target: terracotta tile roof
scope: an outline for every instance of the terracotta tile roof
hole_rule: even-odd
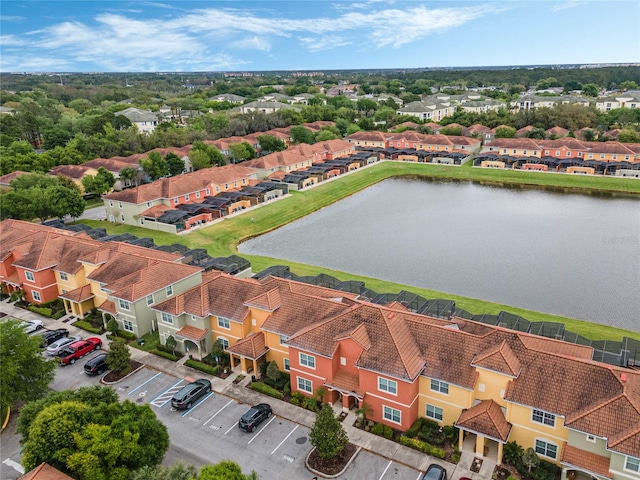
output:
[[[517,357],[505,340],[501,344],[493,346],[477,355],[472,362],[471,366],[478,366],[515,377],[519,375],[522,367]]]
[[[344,339],[349,338],[353,340],[365,350],[371,349],[371,343],[368,333],[367,335],[366,324],[361,324],[356,327],[350,332],[346,335],[342,335],[335,338],[335,340],[339,341]]]
[[[561,463],[565,465],[573,466],[597,475],[609,478],[613,478],[613,474],[609,472],[610,459],[606,457],[571,446],[565,442],[563,445],[563,451],[561,459]]]
[[[346,137],[345,136],[346,140],[361,141],[385,142],[386,140],[385,134],[381,132],[377,131],[359,131],[361,132],[356,132]]]
[[[176,335],[187,338],[193,340],[197,342],[201,340],[205,337],[207,333],[207,329],[202,329],[192,326],[186,325],[176,332]]]
[[[590,346],[580,345],[543,337],[534,335],[526,335],[520,334],[519,339],[528,349],[533,350],[550,353],[555,353],[561,355],[589,360],[592,358],[593,352],[593,348]]]
[[[331,379],[325,382],[325,386],[332,387],[345,392],[355,393],[361,397],[364,393],[360,388],[359,377],[357,374],[347,372],[341,369],[338,369]]]
[[[556,149],[560,148],[565,147],[572,150],[587,150],[587,145],[583,142],[575,138],[569,137],[564,137],[559,139],[551,140],[536,140],[536,142],[540,147],[542,149]]]
[[[94,294],[92,293],[91,286],[88,284],[75,289],[59,295],[60,298],[66,299],[78,303],[93,298]]]
[[[31,243],[27,252],[20,259],[16,260],[13,264],[30,270],[37,271],[55,266],[63,254],[68,238],[74,236],[72,232],[56,229],[50,231],[35,235],[30,236]],[[81,237],[86,239],[86,236]]]
[[[97,307],[98,310],[103,311],[109,313],[113,315],[117,315],[117,310],[116,310],[114,302],[110,301],[111,300],[107,300]]]
[[[97,168],[87,167],[84,165],[59,165],[50,170],[51,175],[68,177],[75,180],[79,180],[88,175],[95,175],[97,172]]]
[[[481,434],[502,442],[507,442],[512,425],[506,421],[504,414],[499,404],[493,400],[484,400],[469,409],[463,411],[455,424],[459,428]]]
[[[235,344],[227,348],[228,352],[247,358],[254,360],[256,360],[263,356],[268,350],[265,343],[265,337],[263,332],[259,332],[237,341]]]
[[[52,466],[46,463],[42,463],[37,467],[31,470],[18,478],[18,480],[73,480],[73,478],[61,472]]]
[[[569,132],[570,131],[562,127],[556,126],[545,131],[549,135],[564,136],[568,134]]]
[[[175,207],[163,204],[158,204],[160,205],[155,205],[145,210],[138,215],[151,218],[158,218],[168,210],[174,209]]]
[[[623,144],[618,142],[596,142],[596,144],[590,149],[589,153],[598,154],[610,154],[633,155],[635,152]]]
[[[400,302],[398,301],[394,301],[392,302],[384,305],[387,307],[394,310],[399,310],[410,311],[407,307]]]
[[[20,176],[30,172],[18,171],[14,171],[2,176],[0,176],[0,185],[7,186],[9,186],[11,181]]]
[[[540,150],[540,146],[532,139],[526,138],[497,138],[486,144],[486,147],[514,149]]]
[[[258,296],[247,301],[246,304],[248,306],[253,306],[265,310],[272,312],[280,306],[282,302],[279,289],[275,288],[265,293]]]

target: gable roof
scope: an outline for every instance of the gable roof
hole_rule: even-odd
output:
[[[476,405],[462,412],[455,424],[458,428],[478,433],[501,442],[507,442],[512,425],[507,422],[503,412],[499,404],[493,400],[483,400]]]
[[[472,362],[472,366],[478,366],[509,375],[516,378],[520,373],[522,367],[518,359],[505,340],[501,343],[489,348],[476,356]]]

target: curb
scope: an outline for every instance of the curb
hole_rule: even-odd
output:
[[[10,419],[11,409],[10,407],[7,407],[7,413],[1,428],[0,431],[4,431],[4,430],[9,422]]]
[[[125,376],[113,382],[108,382],[103,379],[111,372],[109,372],[105,373],[100,379],[100,383],[104,384],[105,385],[113,385],[118,383],[124,380],[140,370],[146,367],[145,363],[140,362],[141,364],[140,366]]]
[[[344,473],[360,452],[363,447],[357,446],[356,450],[344,467],[341,471],[336,474],[332,475],[328,475],[314,469],[310,467],[308,461],[311,454],[315,449],[315,447],[310,450],[305,459],[305,467],[314,474],[323,478],[332,479],[337,478],[344,474]]]

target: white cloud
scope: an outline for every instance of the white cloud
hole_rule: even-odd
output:
[[[236,49],[256,50],[269,52],[271,50],[271,46],[269,42],[265,39],[257,36],[252,36],[254,37],[249,37],[230,43],[229,46]]]
[[[351,44],[352,42],[341,37],[337,36],[323,36],[319,37],[305,37],[298,39],[309,51],[313,52],[334,49],[334,48],[343,47]]]
[[[21,46],[26,44],[25,40],[17,37],[18,36],[12,35],[0,35],[0,43],[3,47],[12,46],[10,47],[17,46]]]
[[[26,18],[22,16],[18,16],[0,15],[0,22],[22,22],[26,20]]]
[[[567,0],[569,1],[552,6],[551,11],[555,12],[576,7],[580,5],[581,2],[578,0]]]

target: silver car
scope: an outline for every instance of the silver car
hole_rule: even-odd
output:
[[[54,356],[60,351],[69,345],[77,341],[83,339],[79,336],[70,336],[65,338],[60,339],[54,342],[45,349],[47,355]]]
[[[44,324],[42,320],[26,320],[28,321],[23,321],[21,324],[27,333],[32,333],[36,331],[44,328]]]

